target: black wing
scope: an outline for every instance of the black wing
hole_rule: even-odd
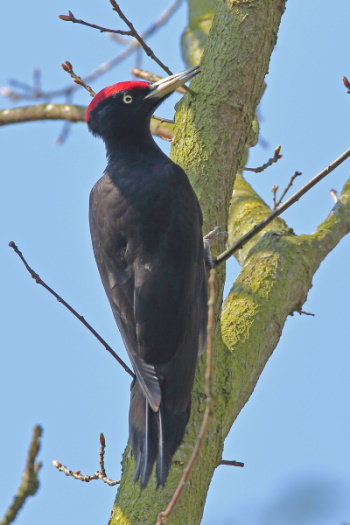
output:
[[[93,189],[90,198],[90,227],[95,256],[105,290],[137,376],[145,395],[153,410],[157,410],[161,399],[160,382],[175,383],[170,390],[178,389],[171,403],[176,410],[188,404],[193,378],[199,344],[205,340],[206,322],[206,282],[203,258],[202,217],[197,199],[183,170],[169,161],[166,165],[162,164],[160,170],[150,167],[150,178],[145,180],[145,168],[139,175],[137,169],[131,174],[118,173],[118,180],[113,180],[107,171]]]

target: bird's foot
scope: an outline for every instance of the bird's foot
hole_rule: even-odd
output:
[[[211,245],[220,240],[226,241],[228,237],[228,233],[225,231],[220,231],[220,227],[216,226],[213,230],[203,237],[204,251],[204,256],[205,264],[208,270],[213,268],[213,259],[211,253]]]

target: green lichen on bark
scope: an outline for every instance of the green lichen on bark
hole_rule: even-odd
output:
[[[313,235],[296,236],[281,219],[275,220],[240,251],[237,257],[241,265],[242,269],[223,306],[221,318],[222,338],[236,365],[236,371],[226,414],[224,432],[229,430],[236,416],[249,398],[260,375],[267,361],[277,344],[287,317],[300,310],[312,285],[312,278],[324,258],[350,229],[350,186],[349,181],[345,184],[339,203]],[[250,229],[252,220],[257,222],[267,216],[271,211],[243,178],[237,177],[232,199],[229,230],[231,243],[235,242]]]
[[[200,199],[204,217],[204,232],[219,224],[225,228],[228,221],[228,211],[236,172],[245,153],[245,145],[251,134],[251,127],[257,105],[264,89],[264,82],[285,2],[281,0],[270,0],[262,2],[221,1],[215,2],[215,13],[202,58],[202,73],[190,84],[196,95],[184,97],[177,109],[171,157],[185,169]],[[219,320],[224,273],[221,267],[218,277],[218,288],[216,342],[216,363],[213,370],[216,395],[214,414],[201,454],[179,503],[168,520],[168,524],[195,525],[200,523],[208,488],[214,471],[220,460],[225,436],[229,428],[227,413],[236,394],[231,387],[240,372],[239,365],[221,339],[221,328]],[[118,493],[110,524],[126,523],[131,524],[141,523],[145,525],[155,523],[157,514],[166,507],[176,488],[183,466],[173,465],[165,489],[155,491],[153,479],[142,492],[132,481],[133,459],[126,453],[123,459],[123,480]],[[203,416],[205,405],[204,378],[205,357],[200,357],[192,398],[192,413],[184,441],[173,460],[188,461],[196,441]],[[189,0],[190,26],[202,23],[200,30],[203,34],[203,16],[208,27],[213,6],[212,2]],[[198,49],[191,48],[187,56],[197,56]]]

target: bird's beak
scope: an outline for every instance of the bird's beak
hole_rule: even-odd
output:
[[[196,75],[202,71],[198,65],[187,70],[177,74],[168,77],[154,83],[150,85],[151,91],[148,95],[146,95],[145,99],[149,99],[154,98],[160,99],[171,93],[181,86],[186,82],[191,79]]]

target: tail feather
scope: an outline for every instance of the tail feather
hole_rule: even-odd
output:
[[[172,462],[172,458],[182,441],[189,418],[190,414],[190,401],[187,408],[187,410],[179,414],[174,413],[161,403],[159,412],[157,413],[158,419],[158,451],[156,467],[156,471],[157,487],[164,487]]]
[[[185,412],[178,414],[174,413],[161,403],[159,410],[155,412],[151,409],[141,390],[136,380],[132,386],[129,419],[129,437],[136,463],[133,481],[140,479],[140,484],[141,488],[145,487],[151,474],[154,463],[156,462],[156,472],[157,488],[164,487],[172,462],[172,458],[175,452],[182,440],[189,417],[190,411],[190,404]]]

